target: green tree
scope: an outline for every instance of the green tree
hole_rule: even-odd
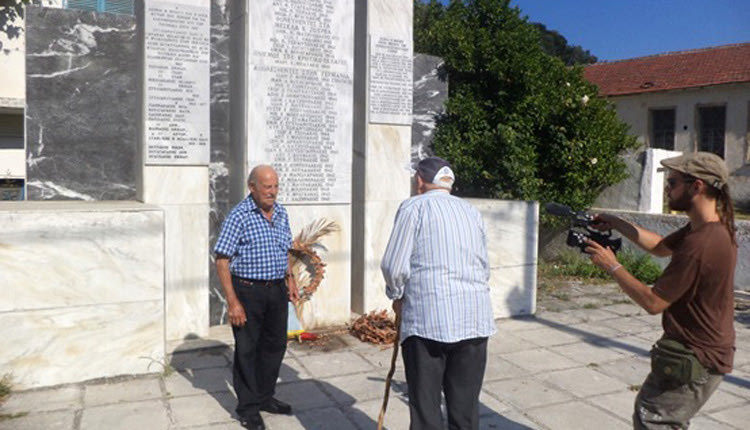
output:
[[[5,33],[8,39],[18,38],[23,30],[22,23],[24,5],[30,3],[30,0],[0,0],[0,32]],[[0,51],[2,48],[1,43],[0,45]]]
[[[444,60],[443,72],[449,80],[449,94],[445,114],[438,118],[433,146],[436,154],[449,159],[459,172],[456,189],[460,195],[527,200],[557,201],[578,209],[591,205],[603,188],[626,178],[625,165],[618,156],[623,150],[637,146],[635,139],[627,135],[627,126],[617,120],[614,110],[604,99],[597,97],[596,88],[584,80],[581,66],[568,67],[559,59],[546,54],[541,46],[539,30],[520,16],[520,10],[509,6],[509,0],[452,0],[447,6],[435,1],[415,3],[415,50],[440,57]]]
[[[593,55],[588,51],[577,45],[574,46],[568,45],[567,39],[557,31],[547,29],[545,25],[541,23],[531,23],[536,27],[540,34],[542,48],[548,54],[559,58],[568,66],[579,64],[588,64],[597,62],[597,57]]]

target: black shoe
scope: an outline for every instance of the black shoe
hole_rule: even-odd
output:
[[[240,419],[240,424],[245,428],[249,430],[265,430],[266,428],[260,414],[256,413],[245,418]]]
[[[277,399],[272,397],[266,402],[260,406],[260,410],[274,414],[284,414],[288,415],[292,413],[292,407],[288,404]]]

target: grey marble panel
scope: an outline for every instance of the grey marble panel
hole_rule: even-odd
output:
[[[441,58],[424,54],[414,54],[413,74],[414,78],[413,101],[412,146],[412,162],[416,162],[425,157],[433,154],[431,146],[435,124],[436,117],[444,112],[444,105],[448,95],[448,80],[440,74],[440,67],[443,62]]]
[[[211,155],[209,168],[210,180],[210,193],[209,244],[214,245],[224,219],[231,206],[229,199],[229,180],[228,163],[229,141],[229,10],[225,0],[211,0],[211,52],[210,56],[211,90]],[[209,252],[210,311],[210,326],[226,323],[226,308],[221,286],[214,270],[213,252]]]
[[[33,200],[126,200],[135,198],[136,88],[135,18],[131,15],[120,15],[28,6],[26,20],[26,116],[28,199]]]

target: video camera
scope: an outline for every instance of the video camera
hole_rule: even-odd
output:
[[[584,253],[587,246],[586,239],[591,239],[606,248],[609,247],[615,253],[621,248],[622,242],[621,238],[612,239],[610,230],[605,233],[591,228],[590,226],[594,224],[594,217],[584,211],[574,211],[568,206],[553,202],[545,204],[545,209],[549,214],[570,219],[570,225],[566,241],[566,244],[571,247],[577,247]]]

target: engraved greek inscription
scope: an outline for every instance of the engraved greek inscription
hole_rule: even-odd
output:
[[[147,161],[160,160],[207,160],[208,134],[208,86],[203,80],[203,73],[208,73],[210,42],[209,31],[210,9],[165,2],[153,1],[145,4],[146,29],[145,36],[146,131]],[[161,147],[158,142],[170,142],[168,149]],[[193,148],[202,148],[197,153]]]

